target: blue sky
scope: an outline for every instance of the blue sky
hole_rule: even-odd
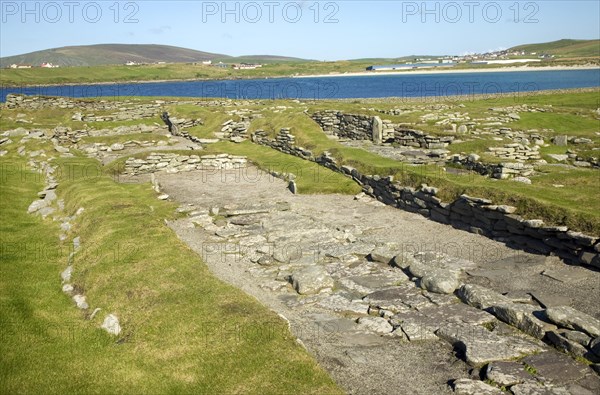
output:
[[[61,46],[113,43],[165,44],[230,55],[265,54],[292,56],[322,60],[348,59],[370,57],[395,57],[414,54],[460,54],[507,48],[519,44],[551,41],[563,38],[600,39],[600,2],[596,1],[409,1],[282,1],[278,0],[236,1],[74,1],[68,0],[28,2],[0,0],[0,56],[8,56]]]

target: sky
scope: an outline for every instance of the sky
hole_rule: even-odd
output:
[[[411,55],[456,55],[502,49],[521,44],[553,41],[564,38],[581,39],[600,39],[600,2],[596,0],[584,1],[377,1],[364,0],[312,1],[165,1],[153,0],[131,1],[10,1],[0,0],[0,57],[9,56],[62,46],[110,43],[145,44],[163,44],[234,56],[263,54],[289,56],[319,60],[333,60],[382,57],[389,58]]]

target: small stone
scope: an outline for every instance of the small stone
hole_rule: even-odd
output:
[[[72,266],[68,266],[61,274],[61,280],[62,278],[63,282],[67,282],[70,281],[72,274],[73,267]]]
[[[559,136],[555,136],[552,140],[553,143],[558,146],[567,146],[567,136],[565,135],[561,135]]]
[[[452,294],[458,288],[460,284],[458,279],[454,273],[443,271],[438,271],[420,279],[419,286],[424,289],[431,292],[443,294]]]
[[[516,177],[512,178],[512,181],[517,182],[518,182],[526,184],[532,184],[532,183],[531,179],[521,176]]]
[[[331,277],[323,267],[319,266],[313,266],[309,267],[303,268],[291,275],[291,278],[294,289],[300,294],[313,294],[317,293],[323,289],[333,287],[334,283]]]
[[[376,262],[380,262],[385,264],[389,264],[392,260],[396,254],[391,246],[386,245],[384,246],[379,246],[374,249],[370,254],[370,259]]]
[[[289,181],[288,188],[292,194],[297,194],[297,186],[295,181]]]
[[[60,153],[69,153],[69,149],[65,147],[60,146],[56,146],[54,147],[55,151],[56,151]]]
[[[85,296],[78,294],[73,296],[73,299],[76,304],[76,306],[80,309],[84,310],[89,308],[89,306],[86,300]]]
[[[169,195],[167,194],[162,194],[158,196],[158,199],[161,200],[165,200],[169,199]]]
[[[102,328],[108,332],[109,334],[117,336],[120,334],[121,330],[120,324],[117,316],[113,314],[108,314],[110,315],[106,316],[101,327]]]
[[[502,213],[509,214],[513,214],[517,209],[516,207],[505,205],[498,205],[496,210]]]
[[[96,307],[88,319],[93,320],[97,314],[101,311],[101,308],[97,307],[97,309]]]
[[[125,146],[123,144],[119,143],[115,143],[111,145],[110,148],[113,151],[119,151],[124,150]]]
[[[460,379],[454,380],[453,386],[455,394],[466,395],[502,395],[505,393],[498,388],[490,385],[479,380],[475,380],[463,378],[464,379]]]
[[[262,257],[258,259],[257,263],[262,266],[271,266],[276,264],[276,262],[272,257],[267,255],[263,255]]]

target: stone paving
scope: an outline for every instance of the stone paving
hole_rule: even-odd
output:
[[[169,224],[202,258],[219,277],[244,290],[286,318],[293,333],[349,393],[441,393],[454,391],[463,394],[500,393],[503,389],[515,394],[593,394],[600,390],[600,379],[590,362],[598,362],[598,296],[599,273],[579,267],[567,266],[557,259],[517,251],[480,236],[459,231],[386,206],[366,196],[303,196],[291,194],[281,181],[254,169],[255,177],[236,177],[234,170],[155,175],[162,191],[181,204],[179,210],[187,216]]]

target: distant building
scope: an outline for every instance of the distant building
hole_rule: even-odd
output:
[[[502,60],[491,60],[482,62],[480,63],[491,64],[516,64],[523,63],[538,62],[542,61],[539,59],[506,59]]]
[[[12,64],[11,63],[10,68],[15,69],[29,69],[33,67],[32,65],[13,64]]]
[[[212,65],[215,67],[224,68],[228,68],[229,66],[229,65],[222,62],[220,62],[217,64]]]
[[[212,61],[210,60],[205,60],[207,61],[202,61],[202,64],[205,65],[211,65],[212,63]]]
[[[46,62],[42,63],[40,67],[43,68],[57,68],[60,66],[58,65],[53,65],[53,64],[49,62]]]
[[[133,61],[129,61],[124,64],[127,66],[133,66],[138,65],[138,63]]]
[[[403,70],[410,69],[431,68],[448,67],[452,67],[456,64],[454,62],[448,63],[449,62],[441,63],[411,63],[403,64],[381,65],[376,65],[370,66],[365,69],[368,71],[384,71]]]
[[[254,69],[262,67],[262,65],[260,64],[251,64],[243,63],[241,64],[234,64],[232,65],[233,69],[237,70],[241,70]]]

